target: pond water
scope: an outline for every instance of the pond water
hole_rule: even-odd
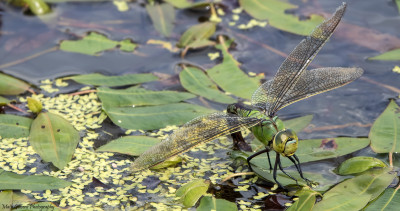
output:
[[[39,87],[41,80],[57,78],[75,74],[100,73],[107,75],[120,75],[130,73],[150,73],[165,74],[177,80],[166,79],[156,82],[144,84],[145,88],[155,90],[174,90],[185,91],[179,82],[176,65],[185,62],[211,68],[222,60],[211,61],[206,54],[217,52],[216,48],[208,47],[191,51],[182,59],[178,52],[172,53],[156,45],[146,44],[148,40],[163,40],[175,44],[179,39],[181,34],[190,26],[207,17],[209,13],[208,9],[185,10],[176,10],[176,23],[170,38],[163,37],[155,30],[144,6],[144,1],[129,2],[129,11],[119,12],[111,1],[99,2],[68,2],[51,4],[52,13],[39,18],[21,10],[21,8],[0,3],[0,70]],[[391,71],[399,62],[370,60],[366,58],[400,47],[400,16],[394,1],[356,0],[347,0],[348,7],[345,15],[329,42],[321,50],[310,67],[360,67],[364,69],[364,75],[359,79],[343,87],[293,104],[279,111],[278,115],[284,119],[302,116],[310,114],[314,116],[310,126],[304,131],[298,134],[301,139],[327,138],[340,136],[359,137],[367,137],[372,123],[386,107],[391,99],[398,101],[399,93],[389,87],[400,89],[400,74]],[[235,47],[229,51],[242,64],[241,69],[246,72],[264,73],[267,80],[273,77],[285,57],[269,50],[267,45],[287,55],[304,37],[282,31],[268,26],[242,30],[228,26],[228,18],[218,25],[216,34],[222,34],[235,39]],[[107,35],[112,40],[121,40],[129,38],[140,46],[132,53],[127,53],[116,50],[105,51],[97,56],[92,56],[53,49],[63,40],[79,39],[92,31]],[[298,9],[289,12],[305,17],[310,14],[322,14],[327,18],[342,1],[319,0],[317,1],[303,1]],[[283,209],[282,205],[290,200],[282,194],[265,199],[264,204],[258,203],[263,209]],[[329,171],[330,166],[337,164],[340,160],[328,160],[318,164],[304,165],[304,169],[317,172]],[[227,17],[232,16],[231,10],[239,6],[236,1],[223,1],[222,5]],[[247,198],[244,193],[221,196],[233,201]],[[113,131],[115,138],[123,132],[107,121],[108,132]],[[207,103],[216,110],[224,110],[226,105],[212,102]],[[247,23],[251,17],[245,13],[241,13],[239,22]],[[221,195],[230,191],[231,187],[227,186],[216,192]],[[353,155],[368,155],[372,152],[367,148]],[[80,84],[61,91],[70,92],[80,89]],[[261,184],[253,187],[255,192],[269,186]],[[225,151],[221,151],[219,155],[230,160]],[[196,99],[188,101],[198,104],[203,102]],[[291,3],[299,4],[298,0]],[[96,142],[95,146],[102,145]]]

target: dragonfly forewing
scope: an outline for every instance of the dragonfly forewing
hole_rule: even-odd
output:
[[[296,87],[297,82],[304,71],[311,62],[322,47],[327,41],[332,34],[339,23],[346,9],[346,3],[339,7],[330,19],[326,20],[314,29],[314,30],[311,34],[301,41],[285,60],[280,67],[273,80],[262,84],[255,92],[252,97],[252,105],[266,111],[271,116],[283,106],[282,98],[294,87]]]
[[[137,158],[131,166],[131,170],[134,172],[148,168],[158,164],[169,158],[187,151],[198,145],[215,139],[219,137],[233,133],[253,126],[263,121],[262,119],[247,117],[241,117],[220,112],[198,117],[185,124],[160,143],[152,147]]]

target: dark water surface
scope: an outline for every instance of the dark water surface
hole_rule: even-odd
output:
[[[206,54],[218,51],[211,47],[189,52],[183,61],[178,53],[172,53],[155,45],[145,44],[150,39],[165,40],[175,44],[187,27],[197,23],[199,18],[208,16],[208,11],[177,10],[176,24],[171,38],[164,38],[156,32],[141,2],[130,3],[130,11],[119,13],[111,1],[97,3],[61,3],[52,5],[53,14],[43,16],[43,21],[38,17],[25,14],[19,9],[0,3],[0,70],[36,85],[43,79],[49,79],[75,74],[82,74],[98,72],[109,75],[119,75],[129,73],[152,73],[156,72],[174,76],[178,74],[175,65],[184,61],[210,68],[221,61],[210,61]],[[337,30],[312,63],[311,68],[322,66],[361,67],[365,72],[361,79],[343,87],[293,104],[278,112],[284,119],[310,114],[314,115],[309,132],[303,132],[299,134],[300,139],[335,137],[339,136],[366,137],[370,130],[369,126],[387,106],[390,98],[398,98],[398,93],[368,80],[371,80],[400,89],[400,74],[392,72],[393,67],[400,64],[400,62],[375,61],[366,59],[392,49],[400,47],[400,42],[389,42],[381,35],[390,36],[400,40],[400,16],[394,1],[358,0],[348,0],[347,11]],[[285,58],[261,46],[264,44],[288,54],[304,37],[277,30],[269,26],[263,28],[257,27],[247,30],[241,30],[228,27],[228,21],[219,24],[216,34],[223,34],[235,39],[236,47],[230,51],[242,65],[241,69],[247,72],[265,73],[267,79],[272,78]],[[100,56],[90,56],[60,51],[53,51],[34,58],[10,64],[56,46],[63,40],[78,39],[90,31],[95,31],[106,35],[113,40],[121,40],[129,37],[140,46],[132,53],[126,53],[116,50],[103,52]],[[302,16],[313,13],[329,15],[343,0],[318,0],[301,4],[298,10],[291,11]],[[174,84],[161,82],[145,84],[145,88],[157,90],[173,89],[183,90],[178,82]],[[227,16],[231,16],[229,10],[238,7],[236,1],[222,1],[226,7]],[[315,130],[319,127],[350,124],[337,129]],[[252,18],[242,12],[240,21],[246,22]],[[223,110],[225,105],[210,103],[216,109]],[[372,39],[367,32],[356,27],[377,35]],[[367,149],[356,155],[369,153]],[[279,199],[269,198],[270,203]],[[301,1],[291,1],[296,5]],[[321,163],[321,167],[327,165],[332,164]]]

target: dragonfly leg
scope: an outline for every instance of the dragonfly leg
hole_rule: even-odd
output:
[[[269,151],[270,151],[267,147],[266,149],[269,150],[266,152],[267,154],[269,164],[270,170],[271,172],[272,168],[272,165],[270,159]]]
[[[290,175],[284,171],[281,165],[280,158],[278,159],[279,154],[277,152],[277,159],[279,168],[285,175],[289,177],[295,181],[296,181],[297,186],[298,185],[298,181]]]
[[[276,156],[275,165],[274,164],[273,174],[273,178],[275,181],[279,188],[284,189],[282,185],[277,181],[277,171],[278,163],[280,163],[280,156],[277,152]]]
[[[266,149],[259,151],[255,153],[247,158],[247,161],[250,171],[254,171],[253,170],[250,163],[251,159],[252,159],[257,156],[261,154],[266,152],[268,153],[270,151],[267,147]],[[269,154],[268,157],[269,159]]]
[[[302,179],[304,179],[307,183],[307,185],[311,187],[310,185],[311,181],[304,177],[301,169],[300,162],[297,156],[294,154],[292,157],[294,158],[289,157],[289,158],[295,165]],[[296,163],[293,159],[292,161],[293,158],[297,161],[298,165],[296,165]]]

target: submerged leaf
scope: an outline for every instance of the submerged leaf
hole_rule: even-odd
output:
[[[371,140],[371,147],[375,153],[379,153],[400,152],[400,109],[398,105],[392,100],[384,111],[375,121],[370,131],[369,136]]]
[[[117,76],[107,76],[97,73],[94,73],[90,74],[80,75],[69,77],[66,79],[71,79],[79,83],[84,84],[99,86],[106,86],[110,87],[117,86],[121,86],[137,84],[142,83],[158,80],[158,78],[152,74],[148,73],[140,74],[129,74]]]
[[[210,183],[202,179],[199,179],[188,183],[181,187],[177,190],[176,195],[178,197],[180,197],[180,200],[185,207],[190,207],[194,206],[198,199],[206,193],[208,189]]]
[[[52,113],[47,113],[41,112],[37,117],[32,123],[30,131],[30,136],[29,140],[31,145],[34,149],[41,157],[44,161],[53,163],[53,165],[62,170],[69,162],[72,158],[76,147],[80,139],[78,131],[66,120],[60,116]]]
[[[134,87],[122,90],[118,89],[112,89],[108,88],[100,87],[97,93],[99,97],[102,102],[104,107],[131,107],[149,105],[159,105],[180,102],[197,96],[189,93],[184,92],[168,91],[155,91]]]
[[[208,196],[204,196],[200,201],[200,203],[197,209],[195,210],[200,211],[207,211],[211,210],[224,211],[237,211],[238,209],[235,203],[228,201],[224,199],[217,199],[213,197]]]
[[[241,70],[238,66],[239,64],[227,50],[231,42],[225,42],[226,46],[224,45],[216,45],[215,47],[221,50],[223,55],[223,62],[215,66],[207,71],[207,73],[211,79],[217,83],[222,89],[239,97],[246,99],[251,99],[252,93],[257,89],[259,85],[258,81],[251,78]]]
[[[340,175],[347,175],[360,173],[372,168],[377,167],[386,167],[386,164],[384,163],[380,160],[376,158],[372,157],[358,156],[360,157],[354,157],[349,159],[345,161],[338,167],[337,172]]]
[[[117,41],[112,40],[108,39],[105,35],[100,34],[96,32],[90,32],[90,34],[86,36],[81,40],[63,40],[60,44],[60,50],[71,52],[84,54],[91,55],[96,55],[103,51],[112,49],[118,47],[122,50],[131,52],[135,49],[136,45],[129,40]]]
[[[124,128],[129,129],[139,129],[148,130],[159,129],[165,127],[169,125],[180,125],[198,116],[213,112],[213,110],[201,106],[184,103],[178,103],[172,104],[144,107],[140,107],[134,108],[130,107],[116,108],[118,107],[105,108],[105,111],[112,121],[117,125]]]
[[[236,100],[230,97],[218,90],[218,88],[214,82],[209,79],[205,73],[201,70],[197,68],[193,67],[184,67],[182,71],[181,71],[179,75],[182,86],[187,90],[193,93],[204,97],[210,100],[222,103],[230,104],[236,102]]]
[[[285,10],[297,8],[297,6],[283,1],[275,0],[239,0],[240,5],[248,14],[257,19],[262,20],[267,20],[270,25],[278,29],[292,33],[302,35],[309,35],[318,24],[322,23],[324,18],[318,15],[311,15],[310,19],[301,21],[298,17],[291,14],[286,13]]]
[[[216,24],[212,22],[205,22],[190,27],[189,29],[184,32],[179,41],[177,44],[177,46],[182,48],[187,47],[193,48],[205,46],[205,45],[210,44],[210,45],[215,44],[215,43],[208,40],[215,32],[216,28]]]
[[[156,4],[152,5],[148,4],[146,5],[146,9],[152,21],[153,25],[158,32],[167,37],[171,35],[174,26],[175,16],[175,12],[174,8],[170,4],[164,3],[162,4]]]
[[[0,190],[19,190],[23,189],[26,190],[38,191],[56,189],[63,188],[72,185],[73,183],[59,179],[54,177],[38,175],[22,175],[16,174],[12,172],[8,172],[3,170],[0,174]]]
[[[22,93],[28,90],[30,86],[26,83],[20,80],[10,76],[0,73],[0,95],[17,95]]]
[[[394,49],[396,50],[392,50],[384,53],[377,56],[371,57],[367,59],[371,60],[378,60],[391,61],[395,61],[400,60],[400,49]]]
[[[95,151],[107,151],[114,152],[131,155],[134,156],[138,156],[151,147],[159,143],[160,141],[159,139],[145,136],[126,136],[112,141],[102,146]]]
[[[14,115],[2,114],[0,114],[0,136],[3,138],[15,138],[28,137],[29,133],[30,125],[31,127],[32,120],[28,118]]]

